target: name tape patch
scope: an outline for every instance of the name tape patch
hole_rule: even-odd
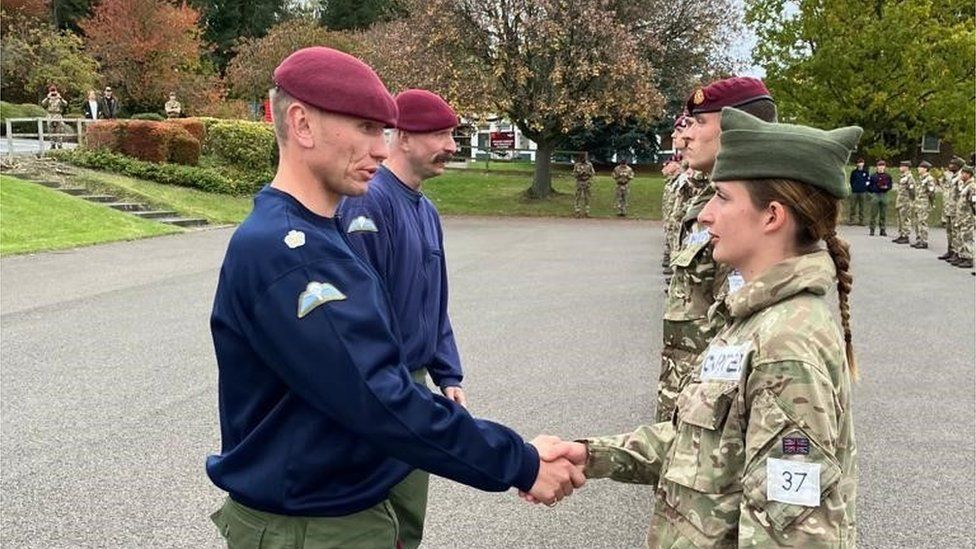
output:
[[[713,345],[709,347],[701,366],[700,376],[703,381],[709,380],[720,381],[738,381],[741,376],[746,356],[751,346],[750,342],[738,345]]]

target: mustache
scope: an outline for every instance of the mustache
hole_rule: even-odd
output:
[[[435,163],[445,163],[451,161],[454,157],[454,155],[450,153],[443,153],[436,155],[433,159]]]

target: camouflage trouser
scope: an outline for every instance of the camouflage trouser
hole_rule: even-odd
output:
[[[49,114],[48,117],[49,124],[48,125],[48,130],[50,135],[50,139],[52,143],[52,148],[63,148],[63,131],[64,125],[62,121],[63,118],[61,114]]]
[[[928,235],[928,220],[931,208],[928,197],[923,194],[915,201],[914,206],[915,213],[914,220],[914,226],[916,242],[927,243]]]
[[[908,238],[911,233],[911,229],[914,223],[914,212],[912,201],[907,193],[899,191],[896,201],[896,205],[898,216],[898,233],[899,237]]]
[[[582,213],[589,216],[590,208],[590,180],[577,180],[574,204],[574,210],[576,214]]]
[[[969,216],[968,206],[962,198],[958,198],[954,200],[954,208],[952,236],[952,248],[961,255],[963,251],[964,241],[968,240],[967,223],[971,227],[971,221],[966,221]]]
[[[629,186],[628,184],[617,184],[616,189],[616,207],[619,214],[626,215],[626,211],[628,202]]]
[[[964,205],[957,214],[958,221],[956,227],[958,231],[958,245],[957,252],[960,257],[967,259],[974,259],[974,216],[968,206]]]

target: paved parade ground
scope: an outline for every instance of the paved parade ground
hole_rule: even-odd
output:
[[[218,548],[221,542],[208,517],[224,497],[204,475],[204,457],[219,448],[215,362],[207,323],[219,268],[231,228],[0,260],[0,477],[3,508],[0,545],[13,548]],[[659,364],[663,283],[659,265],[663,233],[660,224],[611,220],[556,220],[453,218],[445,220],[452,318],[467,376],[465,384],[473,413],[506,423],[530,438],[541,432],[573,437],[625,432],[649,420]],[[976,409],[974,288],[976,277],[934,259],[944,251],[944,232],[933,230],[930,251],[898,246],[859,227],[842,231],[853,242],[853,333],[863,377],[854,394],[860,473],[857,513],[861,548],[972,548],[974,540],[974,450]],[[650,509],[650,488],[595,480],[553,509],[527,505],[512,494],[487,494],[436,478],[432,484],[426,548],[641,548]]]

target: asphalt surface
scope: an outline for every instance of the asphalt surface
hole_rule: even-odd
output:
[[[215,365],[207,323],[219,265],[231,230],[214,230],[0,260],[0,544],[15,548],[218,548],[222,543],[207,517],[224,497],[203,474],[204,457],[219,448]],[[466,386],[474,413],[506,423],[529,437],[544,432],[570,437],[626,432],[650,419],[661,340],[662,282],[659,265],[662,235],[659,224],[622,221],[451,218],[445,224],[452,295],[452,318],[467,372]],[[860,547],[949,548],[975,546],[974,445],[976,438],[976,302],[976,277],[934,259],[943,251],[944,232],[932,231],[933,250],[921,251],[867,236],[860,227],[842,231],[853,243],[855,286],[853,297],[854,335],[864,379],[855,388],[855,419],[860,455],[858,510]],[[651,500],[649,488],[596,480],[554,509],[528,506],[511,493],[490,495],[437,478],[432,486],[425,548],[642,548]]]

